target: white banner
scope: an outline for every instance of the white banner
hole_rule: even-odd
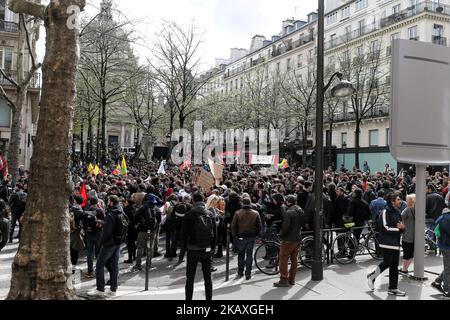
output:
[[[274,163],[274,159],[273,156],[252,155],[251,155],[250,158],[250,164],[253,165],[271,165]]]

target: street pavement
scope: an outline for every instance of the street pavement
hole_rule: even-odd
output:
[[[235,276],[237,272],[237,255],[231,254],[230,265],[230,281],[225,281],[226,270],[225,257],[214,261],[214,265],[218,270],[212,274],[214,287],[213,300],[367,300],[443,300],[442,295],[429,285],[442,270],[442,258],[434,255],[426,255],[425,262],[428,280],[424,282],[414,281],[407,277],[400,275],[399,288],[407,292],[406,297],[393,297],[387,295],[388,283],[388,270],[376,281],[376,291],[370,292],[367,287],[366,280],[367,269],[373,269],[380,261],[371,260],[370,256],[358,256],[356,262],[349,265],[342,265],[336,264],[324,266],[324,280],[320,282],[311,282],[311,271],[302,266],[298,272],[295,286],[288,288],[274,288],[272,284],[278,280],[278,276],[268,276],[261,273],[254,267],[251,279],[247,281],[243,278],[236,280]],[[127,258],[125,247],[121,256],[119,287],[116,297],[108,298],[112,300],[184,300],[185,271],[186,262],[177,265],[176,260],[170,262],[162,256],[153,259],[152,266],[149,276],[149,291],[144,291],[145,280],[145,262],[143,272],[131,272],[132,265],[123,263]],[[11,272],[11,265],[18,246],[17,240],[12,244],[8,244],[0,254],[0,299],[5,299],[9,289]],[[86,258],[81,256],[76,275],[72,281],[81,299],[88,299],[87,292],[95,288],[95,279],[85,279],[83,275],[87,271]],[[194,293],[194,300],[201,300],[205,299],[202,273],[200,264],[197,269]],[[159,245],[163,254],[164,240]],[[106,281],[109,274],[105,271]]]

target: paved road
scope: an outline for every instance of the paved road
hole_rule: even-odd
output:
[[[376,292],[368,292],[365,279],[367,268],[374,268],[377,262],[367,257],[358,257],[357,262],[349,265],[329,265],[324,267],[324,282],[312,282],[310,270],[301,268],[297,276],[296,285],[290,288],[275,288],[271,285],[278,280],[278,276],[267,276],[254,269],[252,279],[248,281],[243,278],[235,280],[237,264],[237,256],[232,255],[230,266],[230,281],[225,282],[225,258],[214,261],[218,270],[213,273],[214,299],[227,300],[277,300],[284,299],[297,300],[301,299],[312,300],[345,300],[350,299],[365,300],[390,299],[409,300],[442,300],[441,295],[430,286],[431,281],[436,277],[428,272],[429,280],[423,283],[414,281],[400,275],[400,288],[408,293],[405,298],[388,297],[387,292],[388,281],[387,272],[376,282]],[[185,262],[180,265],[168,261],[162,257],[154,258],[150,275],[150,291],[144,292],[145,272],[131,272],[131,265],[122,263],[127,257],[124,253],[121,257],[121,273],[118,294],[113,300],[184,300],[185,272]],[[0,299],[5,299],[10,285],[11,264],[18,246],[17,240],[12,244],[8,244],[0,254]],[[86,292],[95,288],[95,279],[84,279],[83,274],[87,270],[86,259],[82,258],[79,263],[79,270],[74,280],[77,292],[82,297],[86,297]],[[426,257],[426,270],[437,273],[442,270],[442,258],[430,255]],[[194,299],[204,299],[204,291],[201,270],[198,266],[196,278]],[[161,252],[165,253],[162,249],[165,241],[160,241]]]

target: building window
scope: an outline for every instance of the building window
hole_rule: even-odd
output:
[[[392,14],[395,15],[399,14],[400,10],[400,4],[393,6],[392,9]]]
[[[0,127],[5,127],[9,128],[11,124],[10,122],[11,120],[11,110],[6,101],[4,98],[0,98]]]
[[[358,30],[358,36],[360,36],[364,34],[365,32],[365,20],[362,20],[358,21],[358,27],[357,32]]]
[[[280,63],[279,61],[276,65],[276,73],[279,74],[280,72]]]
[[[341,132],[341,145],[344,146],[348,146],[347,136],[347,132],[343,132],[342,134]]]
[[[12,58],[13,54],[11,49],[1,48],[0,49],[0,66],[3,70],[8,71],[12,69]]]
[[[345,30],[345,35],[346,41],[350,41],[351,40],[351,36],[352,30],[351,25],[350,25],[346,27]]]
[[[297,57],[297,64],[298,68],[299,68],[303,66],[303,54],[299,54]]]
[[[330,37],[331,47],[333,47],[337,44],[336,42],[337,38],[336,34],[332,34]]]
[[[390,130],[388,127],[386,130],[386,145],[389,146],[390,144]]]
[[[378,146],[378,136],[379,130],[377,129],[375,130],[369,130],[369,146],[371,147]]]
[[[350,16],[350,6],[348,6],[344,7],[341,11],[341,19],[344,19]]]
[[[408,34],[409,40],[414,40],[418,41],[419,40],[417,26],[415,26],[408,29]]]
[[[332,145],[332,132],[330,130],[326,130],[326,145],[327,147],[331,147]]]
[[[368,5],[368,0],[357,0],[355,3],[355,10],[356,12],[366,8]]]
[[[333,23],[337,22],[338,12],[335,12],[327,16],[327,25],[333,24]]]
[[[357,55],[357,57],[362,57],[364,54],[364,46],[362,45],[358,47],[357,47],[356,51]]]
[[[291,58],[288,58],[287,61],[287,71],[290,71],[291,69]]]

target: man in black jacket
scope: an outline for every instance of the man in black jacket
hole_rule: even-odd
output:
[[[107,262],[112,257],[112,266],[110,296],[115,296],[118,286],[119,268],[120,246],[121,242],[116,239],[115,231],[116,231],[118,223],[119,215],[125,215],[120,205],[120,199],[116,196],[108,196],[108,207],[106,211],[106,216],[103,227],[102,245],[96,265],[96,288],[94,291],[88,292],[88,295],[96,297],[105,297],[105,286],[104,269]]]
[[[274,284],[275,287],[287,287],[295,284],[295,279],[297,270],[298,258],[298,253],[300,245],[301,237],[300,231],[305,222],[305,218],[303,210],[297,205],[297,198],[293,195],[286,196],[287,207],[287,211],[283,218],[282,228],[280,236],[281,240],[279,259],[280,275],[280,281]],[[290,257],[291,265],[288,273],[288,261]]]
[[[378,236],[380,247],[383,248],[383,253],[384,261],[373,271],[367,274],[367,280],[368,286],[372,292],[374,289],[375,280],[380,276],[382,272],[389,268],[389,284],[388,295],[405,296],[406,293],[398,289],[398,268],[401,243],[400,244],[401,234],[405,229],[405,225],[401,222],[401,214],[399,210],[402,200],[397,194],[390,194],[388,200],[388,205],[378,217],[377,223],[379,226],[380,231]]]
[[[102,230],[101,226],[105,217],[103,210],[97,207],[98,201],[97,197],[90,198],[87,206],[84,211],[83,220],[83,226],[86,236],[87,262],[88,267],[88,271],[85,275],[86,278],[94,278],[93,271],[94,271],[93,266],[94,254],[97,258],[100,252],[102,235]]]
[[[136,263],[134,267],[133,266],[133,271],[142,271],[142,257],[148,241],[150,241],[150,251],[152,252],[147,252],[147,254],[152,254],[151,258],[154,257],[154,249],[157,233],[158,224],[161,222],[161,215],[160,211],[157,207],[158,202],[156,196],[153,194],[148,194],[146,203],[139,208],[136,213],[135,217],[136,229],[138,233],[137,237],[136,248],[137,246]],[[149,235],[148,231],[150,231],[150,240]]]
[[[17,237],[20,241],[20,239],[22,224],[20,220],[25,210],[25,206],[27,197],[27,195],[24,191],[23,185],[18,183],[14,189],[15,192],[10,196],[9,201],[9,207],[10,205],[12,215],[9,242],[12,243],[13,239],[14,232],[17,222],[19,222],[19,233]]]
[[[185,289],[186,300],[191,302],[193,295],[194,279],[198,262],[202,263],[202,268],[205,285],[205,290],[206,300],[212,300],[212,284],[211,273],[212,251],[215,246],[216,236],[216,232],[215,223],[211,216],[209,215],[204,202],[204,196],[200,193],[193,194],[193,207],[185,216],[183,221],[182,236],[182,246],[187,252],[186,282]],[[208,236],[203,233],[199,235],[197,225],[203,225],[206,229],[211,238],[208,240]]]
[[[426,208],[426,225],[428,229],[435,230],[435,223],[437,219],[442,213],[446,207],[444,198],[436,192],[435,186],[431,182],[427,185]],[[435,234],[432,234],[432,239],[436,242]]]

